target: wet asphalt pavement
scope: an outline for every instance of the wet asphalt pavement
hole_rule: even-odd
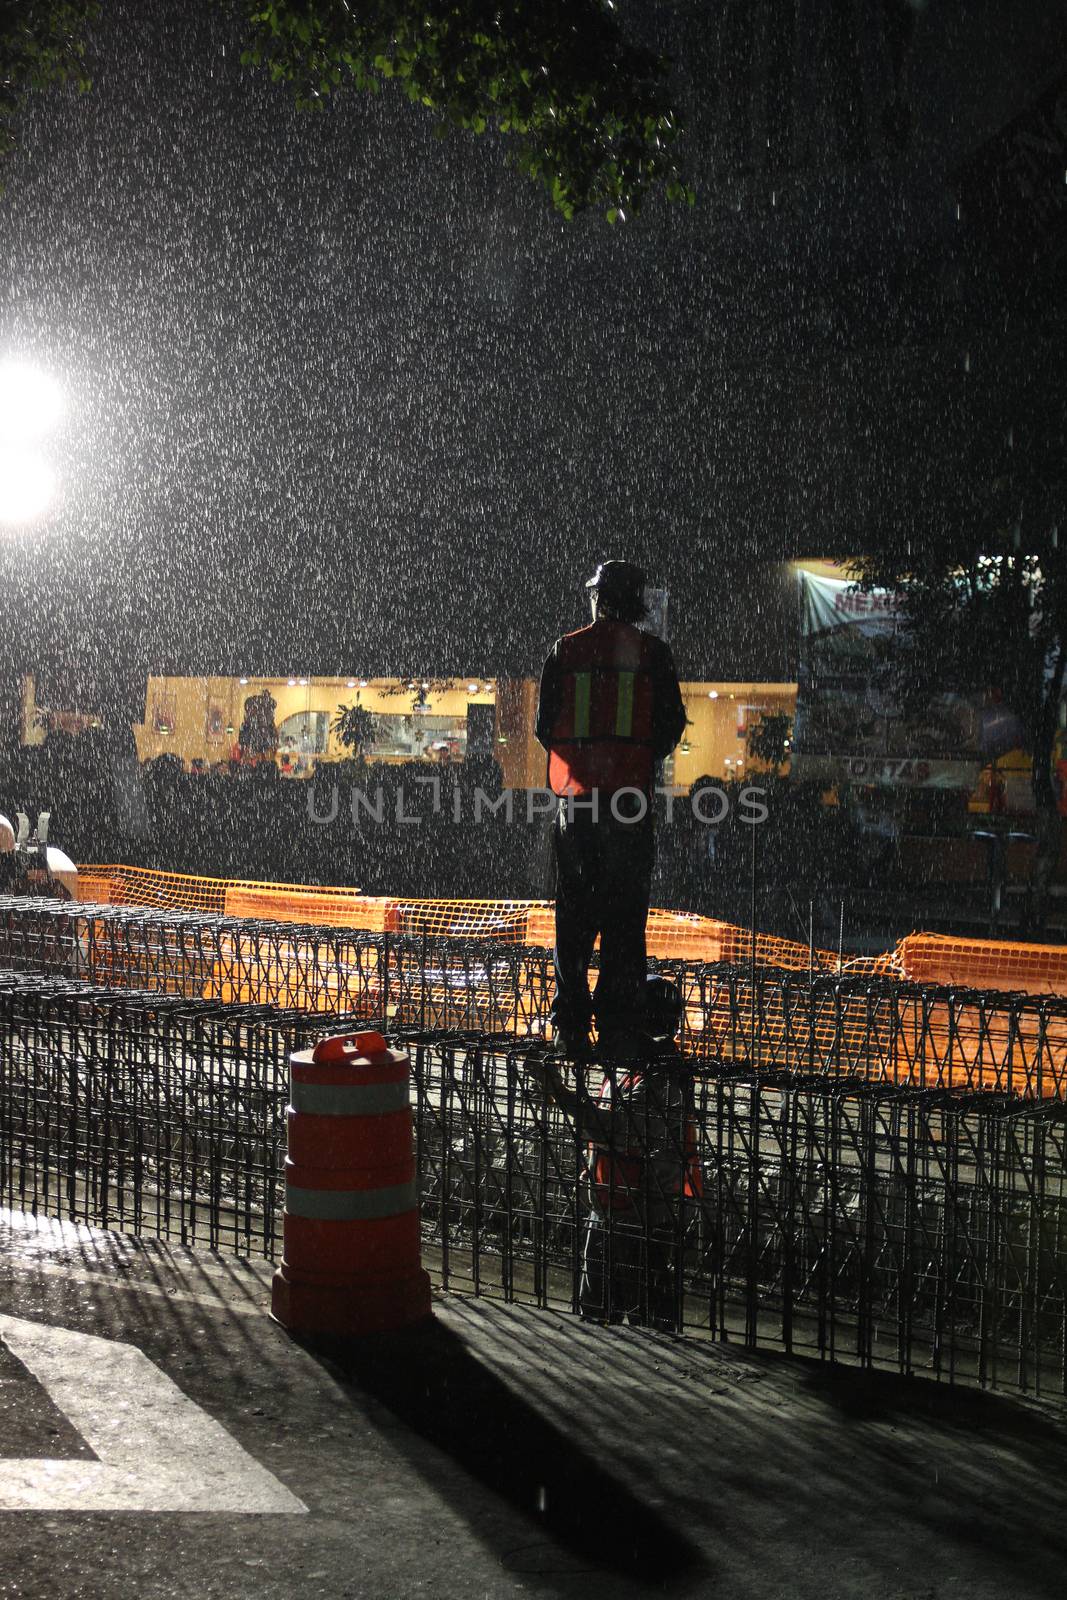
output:
[[[1067,1534],[1067,1412],[1052,1406],[623,1329],[590,1329],[571,1317],[453,1296],[437,1296],[433,1323],[328,1355],[303,1348],[268,1318],[270,1267],[0,1211],[0,1403],[4,1440],[0,1484],[0,1508],[0,1597],[111,1600],[172,1596],[355,1600],[413,1596],[451,1597],[669,1595],[870,1600],[1011,1600],[1063,1595]]]

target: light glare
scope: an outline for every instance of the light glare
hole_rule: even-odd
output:
[[[47,509],[53,498],[56,486],[55,476],[45,461],[37,455],[0,447],[0,523],[11,526],[29,522],[38,517]]]
[[[63,413],[64,399],[61,388],[51,376],[25,364],[9,360],[0,364],[0,436],[7,442],[32,442],[41,438],[56,425]]]

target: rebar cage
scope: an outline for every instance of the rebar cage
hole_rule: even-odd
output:
[[[679,1059],[633,1074],[621,1068],[573,1067],[564,1108],[550,1095],[536,1048],[497,1040],[411,1041],[418,1100],[420,1184],[425,1239],[437,1246],[442,1282],[576,1309],[600,1321],[633,1320],[829,1357],[986,1383],[1063,1390],[1066,1262],[1063,1105],[731,1068]],[[611,1119],[589,1122],[604,1103],[620,1108]],[[635,1096],[628,1079],[652,1080]]]
[[[148,910],[0,897],[0,968],[69,977],[100,985],[230,1004],[262,1004],[299,1012],[386,1018],[389,1026],[538,1037],[546,1033],[552,984],[551,951],[491,939],[380,933],[332,927],[314,927],[167,909]],[[1067,1096],[1067,998],[898,981],[892,977],[665,959],[651,963],[677,980],[685,1000],[681,1037],[686,1053],[702,1060],[797,1073],[827,1073],[924,1088],[958,1087],[1040,1098]]]
[[[600,1321],[630,1320],[962,1381],[1065,1392],[1065,1104],[1055,1099],[867,1081],[851,1075],[667,1055],[637,1069],[553,1065],[542,1043],[498,1034],[391,1028],[410,1053],[424,1249],[443,1285],[574,1310]],[[280,1252],[289,1054],[330,1030],[367,1027],[369,1011],[338,1015],[87,985],[67,977],[0,971],[0,1199],[9,1205],[195,1245],[277,1258]]]

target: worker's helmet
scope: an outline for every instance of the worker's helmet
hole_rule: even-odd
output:
[[[673,1038],[679,1030],[683,1011],[683,1000],[678,984],[660,974],[650,974],[646,983],[646,1018],[649,1033],[654,1037],[662,1038],[667,1037]]]
[[[596,591],[602,600],[624,620],[638,621],[648,614],[644,598],[646,576],[642,568],[631,562],[619,560],[609,560],[600,563],[596,571],[585,586],[588,591]]]

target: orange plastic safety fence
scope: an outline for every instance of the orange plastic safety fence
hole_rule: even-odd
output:
[[[227,880],[205,878],[117,864],[79,866],[78,897],[81,902],[162,908],[215,913],[223,913]],[[102,885],[106,885],[106,892],[100,893]]]
[[[551,902],[508,899],[471,900],[364,896],[357,889],[206,878],[114,864],[79,868],[78,898],[87,902],[200,911],[308,925],[324,925],[412,935],[489,938],[507,944],[550,947],[554,939],[554,910]],[[842,965],[847,973],[867,972],[916,981],[981,989],[1067,995],[1067,947],[960,938],[912,932],[884,955],[849,959]],[[764,933],[750,930],[705,916],[652,908],[647,923],[647,948],[652,957],[726,962],[798,970],[836,971],[838,954]]]
[[[917,932],[902,938],[896,950],[902,972],[912,981],[1037,994],[1067,995],[1067,947],[1017,942],[968,939]]]
[[[209,878],[117,865],[86,865],[79,869],[79,899],[88,902],[209,912],[300,924],[336,926],[413,935],[490,938],[500,942],[551,947],[554,941],[554,908],[551,902],[507,899],[444,899],[365,896],[356,889]],[[753,958],[750,931],[709,917],[652,908],[647,923],[647,948],[651,956],[706,961],[744,961]],[[757,932],[755,962],[806,970],[812,957],[807,946]],[[815,966],[832,970],[837,957],[829,951],[814,951]]]
[[[349,890],[339,892],[314,888],[286,888],[282,894],[279,886],[247,883],[226,885],[223,908],[228,916],[248,917],[310,925],[345,927],[376,932],[390,931],[391,909],[396,902],[380,897],[366,897]]]

